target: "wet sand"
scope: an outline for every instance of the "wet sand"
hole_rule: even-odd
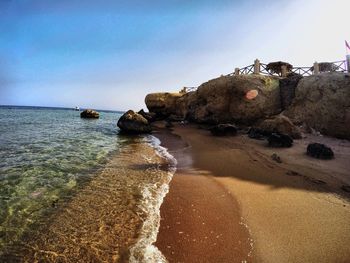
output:
[[[350,194],[341,189],[342,185],[350,185],[350,142],[324,137],[311,136],[295,141],[295,145],[288,149],[266,148],[266,142],[249,139],[246,135],[220,138],[212,137],[207,130],[200,130],[193,127],[176,126],[173,130],[173,134],[179,135],[184,143],[189,146],[176,149],[172,152],[179,161],[179,169],[170,185],[170,190],[161,208],[162,220],[157,245],[170,262],[240,262],[239,257],[247,252],[243,246],[240,251],[225,248],[238,240],[236,234],[237,224],[227,224],[227,221],[236,222],[241,215],[248,226],[253,242],[253,249],[251,257],[247,258],[247,262],[350,262],[350,256]],[[336,159],[328,161],[316,160],[305,155],[306,144],[311,141],[323,142],[334,148]],[[224,226],[225,239],[216,250],[211,250],[208,244],[203,242],[203,233],[209,233],[216,224]],[[199,221],[194,220],[194,214],[190,213],[190,205],[200,201],[203,208],[196,213],[214,224],[200,226]],[[216,187],[231,198],[222,206],[217,206],[220,193],[211,190]],[[278,163],[270,158],[274,152],[282,158],[282,163]],[[187,240],[197,240],[191,243],[185,240],[178,232],[188,233]],[[156,134],[166,144],[171,140],[163,135]],[[207,237],[211,238],[209,244],[214,244],[214,237]],[[243,231],[241,237],[245,237],[249,233]],[[177,144],[169,143],[170,148]],[[203,196],[196,196],[198,191]],[[227,210],[231,211],[230,215],[226,214]],[[218,210],[211,210],[214,206]],[[220,219],[214,220],[219,215]],[[186,225],[180,225],[185,221]]]

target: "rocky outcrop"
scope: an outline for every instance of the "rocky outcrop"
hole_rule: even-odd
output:
[[[295,139],[301,139],[302,135],[300,129],[292,123],[290,119],[287,117],[282,115],[278,115],[274,117],[263,121],[258,125],[255,127],[260,130],[264,131],[265,134],[272,133],[280,133],[288,135]]]
[[[131,110],[128,111],[122,115],[118,121],[117,125],[121,130],[122,132],[135,134],[142,133],[150,133],[152,129],[148,121],[141,115]]]
[[[87,109],[85,110],[80,113],[80,117],[83,118],[90,118],[95,119],[99,118],[99,113],[96,111],[89,109]]]
[[[275,78],[257,75],[239,75],[237,76],[225,76],[206,82],[199,87],[195,94],[191,96],[191,100],[188,104],[188,118],[197,122],[212,123],[234,122],[240,124],[249,124],[259,119],[277,114],[281,111],[279,91],[279,81]],[[258,94],[254,99],[247,99],[246,94],[254,89]]]
[[[211,134],[215,136],[233,136],[237,134],[237,130],[238,130],[236,126],[232,124],[218,124],[220,125],[216,125],[210,129]]]
[[[154,113],[156,114],[158,119],[165,118],[172,114],[175,114],[177,111],[177,100],[184,95],[181,93],[151,93],[146,96],[145,101],[147,107],[149,111]]]
[[[331,73],[324,73],[307,77],[301,79],[295,91],[295,97],[293,103],[283,114],[291,118],[293,122],[304,123],[310,127],[324,134],[341,138],[350,139],[350,74],[333,72]]]
[[[334,158],[334,154],[331,148],[323,144],[317,143],[312,143],[308,145],[307,150],[307,155],[308,155],[315,158],[322,159],[332,159]]]

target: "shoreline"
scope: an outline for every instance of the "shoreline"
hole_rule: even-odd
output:
[[[347,245],[350,241],[350,227],[348,223],[350,216],[350,195],[341,189],[342,184],[349,184],[348,161],[350,157],[350,141],[308,135],[306,139],[296,140],[293,148],[285,149],[267,148],[265,142],[249,139],[244,135],[220,138],[211,136],[208,131],[196,129],[194,125],[183,126],[177,124],[172,130],[171,134],[176,137],[186,146],[180,151],[185,151],[187,155],[178,154],[178,171],[175,175],[170,185],[170,190],[161,208],[162,221],[156,245],[171,262],[182,262],[185,257],[187,262],[199,262],[196,257],[210,253],[207,248],[191,253],[183,246],[168,247],[167,242],[178,239],[177,227],[175,219],[176,211],[181,208],[176,198],[184,199],[179,194],[183,190],[175,185],[180,178],[185,179],[180,173],[191,167],[195,177],[204,176],[212,181],[211,186],[217,184],[224,188],[237,203],[244,220],[248,226],[254,241],[254,249],[252,257],[248,262],[294,262],[302,260],[309,262],[344,262],[350,259],[350,250]],[[325,161],[309,158],[304,153],[304,149],[309,141],[325,142],[335,150],[336,158],[330,161]],[[169,152],[175,152],[181,149],[171,150],[171,144],[177,145],[162,134],[155,134],[165,146],[170,143]],[[278,163],[272,160],[270,156],[275,152],[281,157],[283,163]],[[188,192],[195,190],[195,185],[189,185]],[[219,262],[233,262],[223,259]],[[200,232],[191,232],[195,236]],[[209,211],[209,217],[213,214]],[[200,262],[211,262],[203,260]]]
[[[166,130],[160,129],[155,135],[168,150],[178,161],[177,169],[170,184],[170,189],[164,200],[160,210],[161,216],[161,222],[156,243],[155,244],[160,250],[169,262],[251,262],[253,258],[252,251],[252,241],[246,224],[242,218],[239,205],[231,194],[207,172],[193,169],[191,161],[191,157],[186,151],[190,147],[179,137],[170,133]]]

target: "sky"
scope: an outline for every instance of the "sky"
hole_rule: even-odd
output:
[[[209,79],[233,72],[235,67],[242,67],[252,64],[256,58],[265,63],[282,60],[290,63],[295,66],[310,66],[315,62],[344,60],[345,54],[344,40],[350,40],[349,0],[262,0],[235,1],[231,0],[202,1],[180,0],[137,0],[133,1],[103,0],[0,0],[0,105],[19,105],[73,107],[116,110],[145,109],[144,98],[147,93],[155,92],[178,91],[184,86],[191,87],[198,86]]]

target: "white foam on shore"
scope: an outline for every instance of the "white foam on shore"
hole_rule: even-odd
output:
[[[135,245],[130,250],[130,255],[129,262],[134,263],[162,263],[167,262],[167,260],[157,247],[152,244],[156,241],[160,225],[160,208],[166,195],[169,190],[169,184],[176,170],[177,161],[164,147],[160,146],[160,142],[159,139],[153,136],[148,137],[150,145],[155,149],[158,156],[167,160],[168,166],[167,177],[161,185],[153,184],[145,185],[142,191],[142,202],[139,207],[144,211],[147,216],[143,223],[139,238]],[[144,157],[146,161],[151,161],[146,157]]]

